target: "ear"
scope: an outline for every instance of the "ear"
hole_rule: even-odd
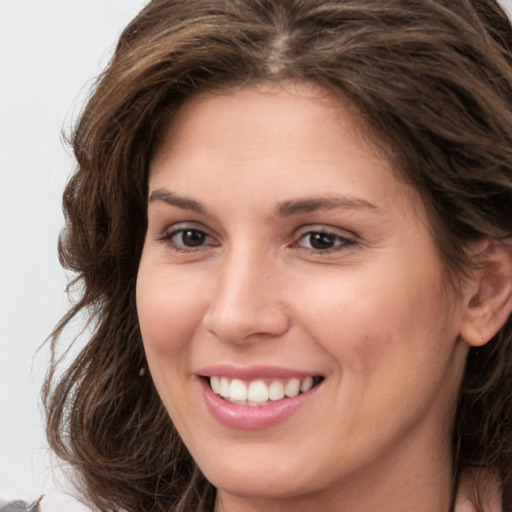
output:
[[[475,250],[473,256],[478,266],[470,282],[465,289],[465,308],[460,335],[470,346],[480,346],[486,344],[501,328],[512,313],[512,239],[494,240],[485,244],[484,249],[480,244],[480,250]]]

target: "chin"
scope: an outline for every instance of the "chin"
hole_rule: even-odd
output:
[[[231,495],[247,498],[260,499],[292,499],[302,494],[314,492],[315,488],[315,478],[305,472],[302,464],[299,469],[281,463],[282,459],[276,460],[268,459],[260,460],[260,464],[256,463],[250,464],[238,464],[227,461],[223,463],[213,463],[201,468],[206,478],[218,489]],[[326,479],[321,477],[324,485]]]
[[[295,482],[291,482],[289,476],[282,478],[269,472],[269,474],[264,477],[247,474],[243,475],[239,474],[235,476],[228,477],[225,475],[215,475],[219,478],[208,479],[217,489],[233,496],[237,496],[241,498],[252,499],[285,500],[295,498],[305,491]]]

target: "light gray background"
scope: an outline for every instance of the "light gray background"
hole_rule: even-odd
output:
[[[49,460],[43,433],[39,400],[39,390],[46,368],[48,348],[34,354],[66,308],[67,300],[64,294],[66,278],[58,263],[56,247],[58,234],[63,224],[61,209],[62,189],[73,165],[70,153],[61,143],[61,130],[68,128],[80,110],[93,79],[108,61],[121,30],[146,2],[139,0],[0,0],[0,333],[0,494],[28,499],[41,493],[50,486]]]
[[[44,439],[39,402],[39,391],[48,359],[48,348],[36,351],[65,310],[67,302],[64,293],[66,278],[58,263],[56,248],[57,237],[63,223],[60,205],[62,190],[73,164],[68,150],[64,149],[60,139],[61,129],[66,129],[79,112],[92,80],[107,62],[121,29],[146,2],[142,0],[0,0],[0,264],[0,493],[12,497],[34,498],[52,486],[48,453]],[[512,0],[503,0],[508,9],[512,8]]]

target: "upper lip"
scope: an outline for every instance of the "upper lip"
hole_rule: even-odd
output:
[[[295,369],[276,366],[262,365],[240,366],[229,364],[216,364],[202,368],[196,373],[202,377],[210,377],[214,376],[223,377],[228,377],[248,381],[263,378],[279,378],[283,379],[290,378],[296,378],[303,379],[309,377],[322,376],[317,372],[297,370]]]

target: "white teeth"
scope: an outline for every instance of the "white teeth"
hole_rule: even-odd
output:
[[[231,379],[228,377],[212,376],[209,380],[212,391],[229,401],[241,405],[258,406],[267,405],[273,401],[277,401],[286,397],[291,398],[307,392],[313,387],[314,383],[313,377],[309,376],[301,380],[297,378],[292,378],[288,381],[275,379],[268,385],[264,380],[260,379],[249,382],[245,382],[240,379]]]
[[[226,377],[222,377],[220,380],[219,393],[222,397],[226,398],[230,396],[230,386],[229,381]]]
[[[241,401],[245,401],[248,397],[247,388],[244,382],[238,379],[233,379],[229,387],[229,398],[232,400]]]
[[[313,386],[313,378],[310,376],[303,380],[300,387],[300,391],[303,393],[304,393],[310,390]]]
[[[281,381],[275,380],[274,380],[269,387],[268,394],[270,400],[275,401],[284,398],[284,387]]]
[[[212,389],[216,394],[220,394],[220,378],[216,376],[212,376],[210,379],[210,384]]]
[[[268,401],[269,397],[269,393],[267,385],[261,380],[257,380],[251,382],[248,389],[248,400],[254,402],[264,402]]]
[[[295,378],[291,379],[290,379],[284,388],[284,394],[288,397],[294,397],[298,395],[300,391],[300,386],[301,384],[299,379]]]

